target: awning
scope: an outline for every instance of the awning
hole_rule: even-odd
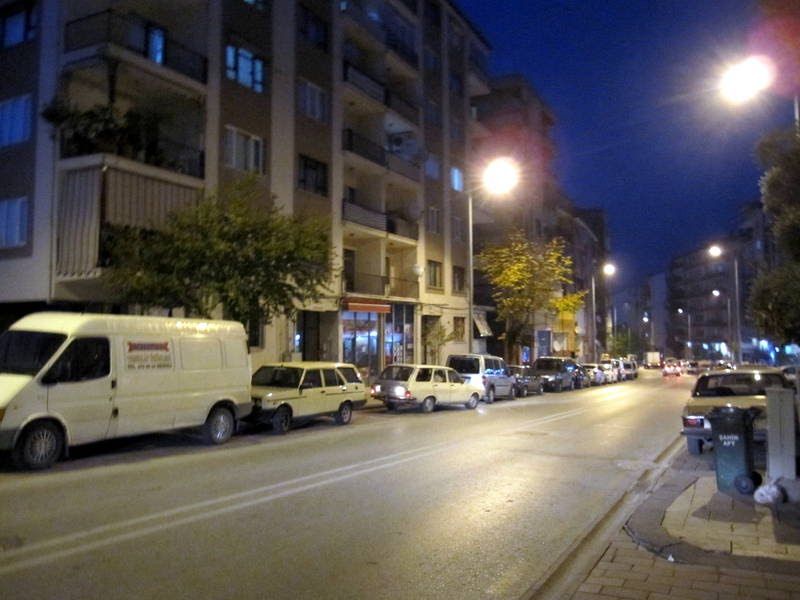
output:
[[[387,314],[391,312],[391,306],[385,302],[379,300],[363,299],[349,298],[344,301],[343,306],[344,310],[359,312],[370,312]]]
[[[484,337],[493,336],[493,333],[486,319],[485,313],[479,312],[473,312],[473,319],[474,323],[478,330],[480,337]]]

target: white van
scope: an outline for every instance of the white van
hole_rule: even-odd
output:
[[[0,451],[11,451],[13,460],[18,467],[35,469],[48,468],[72,446],[112,438],[202,425],[203,438],[210,444],[222,444],[232,436],[238,420],[253,410],[250,395],[250,360],[244,328],[239,322],[191,319],[48,312],[27,315],[0,336]]]

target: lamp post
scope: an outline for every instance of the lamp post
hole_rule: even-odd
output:
[[[733,253],[733,276],[734,282],[735,314],[735,327],[734,338],[736,347],[735,350],[736,353],[735,358],[737,363],[742,363],[742,357],[741,327],[740,308],[740,288],[739,275],[738,258],[735,251]],[[723,249],[718,245],[712,245],[708,250],[709,255],[713,258],[717,258],[723,255]],[[728,301],[730,305],[730,294],[728,294]]]
[[[687,311],[682,308],[678,308],[677,313],[682,315],[686,313],[687,321],[687,341],[686,345],[691,351],[692,347],[692,342],[691,319],[691,314]]]
[[[728,334],[727,336],[729,340],[734,336],[732,336],[731,313],[731,299],[730,294],[726,294],[727,312],[727,326]],[[716,298],[722,294],[720,290],[714,289],[711,294]]]
[[[592,361],[596,363],[597,361],[597,342],[596,327],[597,323],[596,302],[596,287],[595,274],[593,269],[591,280],[592,321]],[[616,271],[616,267],[611,263],[604,263],[602,270],[603,274],[608,277],[613,275]]]
[[[515,161],[507,157],[499,157],[490,161],[484,169],[481,178],[481,187],[493,195],[505,195],[515,188],[520,178],[519,167]],[[468,315],[466,327],[468,334],[468,352],[472,352],[474,337],[473,331],[474,307],[474,265],[473,210],[473,191],[471,188],[467,194],[468,206],[468,287],[469,291],[468,300]]]

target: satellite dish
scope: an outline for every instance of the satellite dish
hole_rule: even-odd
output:
[[[418,199],[411,202],[406,203],[403,212],[405,218],[410,221],[419,221],[422,216],[423,211],[422,208],[421,203]]]

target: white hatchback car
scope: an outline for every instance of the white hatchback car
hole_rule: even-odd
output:
[[[395,410],[401,406],[408,405],[419,407],[422,413],[431,413],[437,405],[463,405],[469,409],[475,409],[483,392],[483,386],[463,377],[452,368],[434,365],[406,364],[393,364],[384,369],[372,386],[371,395],[380,400],[391,410]]]

